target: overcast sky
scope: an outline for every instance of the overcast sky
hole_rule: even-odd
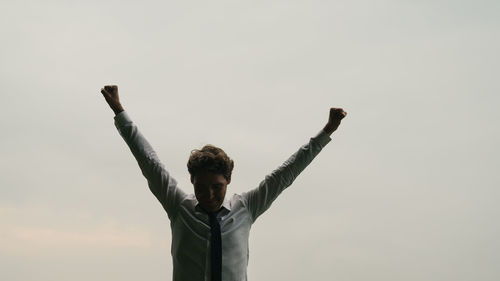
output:
[[[318,1],[0,1],[0,169],[0,279],[5,281],[170,280],[172,275],[169,218],[149,190],[135,160],[113,125],[113,114],[98,90],[106,84],[118,84],[123,106],[158,153],[164,164],[185,191],[192,192],[186,165],[190,150],[209,143],[222,147],[236,163],[228,194],[240,193],[253,188],[325,125],[330,107],[343,107],[348,114],[328,145],[253,227],[250,240],[249,280],[428,281],[500,281],[499,130],[500,1]]]

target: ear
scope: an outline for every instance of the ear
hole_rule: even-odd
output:
[[[227,185],[229,185],[231,181],[231,177],[230,176],[227,180]]]
[[[194,177],[195,176],[191,175],[190,180],[193,185],[194,183]]]

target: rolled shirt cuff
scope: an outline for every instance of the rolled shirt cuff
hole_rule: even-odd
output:
[[[115,123],[115,126],[118,128],[123,126],[127,124],[133,122],[126,111],[123,111],[114,116]]]
[[[313,138],[317,140],[321,145],[322,146],[326,146],[331,140],[331,138],[322,128]]]

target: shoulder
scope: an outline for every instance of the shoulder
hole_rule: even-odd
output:
[[[233,194],[228,197],[226,196],[225,204],[228,204],[228,206],[231,210],[241,208],[247,208],[247,204],[244,195],[237,194]]]
[[[190,209],[194,209],[198,202],[194,194],[188,194],[181,200],[180,205],[187,207]]]

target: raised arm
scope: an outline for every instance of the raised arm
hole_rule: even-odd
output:
[[[148,182],[149,187],[152,192],[160,202],[171,220],[176,215],[176,211],[179,204],[186,195],[182,190],[177,187],[177,182],[165,169],[163,164],[161,163],[152,147],[135,125],[121,105],[118,94],[118,87],[114,86],[106,86],[100,90],[111,108],[115,113],[115,124],[120,134],[127,144],[138,163],[141,170]]]
[[[287,160],[270,174],[266,176],[264,180],[260,183],[258,187],[248,192],[241,194],[254,221],[264,212],[270,207],[272,203],[284,189],[291,185],[295,179],[312,161],[319,153],[323,147],[331,141],[330,135],[338,128],[342,119],[346,116],[346,112],[339,108],[330,108],[329,120],[322,130],[315,136],[311,138],[307,144],[305,144]]]

